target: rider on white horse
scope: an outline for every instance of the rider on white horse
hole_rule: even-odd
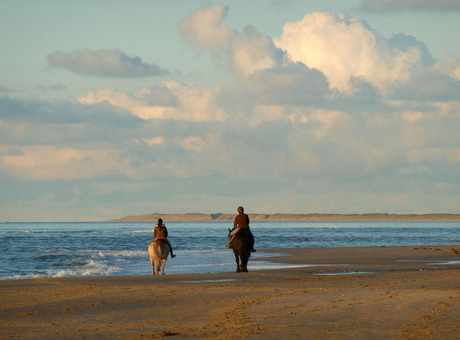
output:
[[[167,240],[168,232],[166,227],[163,223],[163,219],[159,218],[153,232],[155,238],[155,242],[157,240],[163,240],[168,246],[170,251],[171,257],[172,258],[176,257],[177,256],[173,254],[173,249],[168,239]]]

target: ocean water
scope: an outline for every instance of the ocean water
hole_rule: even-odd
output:
[[[0,223],[0,279],[14,279],[48,277],[120,275],[141,275],[152,274],[147,252],[148,243],[153,240],[153,223],[88,223]],[[393,246],[426,245],[449,245],[460,244],[460,222],[251,222],[251,229],[255,237],[255,248],[340,247]],[[236,269],[233,252],[226,248],[228,229],[232,225],[227,222],[173,222],[166,223],[169,233],[169,239],[177,255],[175,259],[167,258],[166,274],[181,273],[201,273],[232,272]],[[272,268],[280,265],[262,261],[249,261],[249,270]],[[253,254],[252,258],[260,258],[273,255],[259,251]]]

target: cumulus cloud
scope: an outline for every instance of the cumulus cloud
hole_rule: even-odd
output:
[[[179,27],[181,32],[185,38],[189,39],[198,50],[208,50],[215,61],[220,64],[226,63],[240,76],[244,78],[258,71],[271,68],[281,64],[283,57],[283,53],[275,47],[271,39],[267,36],[260,33],[252,26],[248,26],[241,32],[230,29],[224,20],[228,9],[220,5],[214,7],[202,9],[192,13],[180,23]]]
[[[460,2],[456,0],[363,0],[361,7],[362,10],[367,11],[399,11],[418,10],[441,11],[456,11],[460,10]]]
[[[322,72],[328,79],[331,87],[343,91],[350,92],[350,78],[363,78],[381,91],[385,91],[386,87],[394,82],[407,80],[410,75],[410,68],[420,63],[421,55],[420,45],[405,41],[404,49],[399,48],[378,34],[362,21],[340,13],[316,12],[307,15],[299,21],[285,24],[282,36],[275,40],[276,46],[284,50],[293,61],[303,63],[310,68],[315,68]]]
[[[156,137],[152,138],[143,138],[142,140],[146,143],[151,146],[154,145],[160,145],[164,143],[164,138],[162,137]]]
[[[81,49],[66,53],[59,51],[53,53],[47,56],[48,66],[51,68],[63,68],[77,74],[108,77],[117,77],[122,78],[137,77],[160,76],[169,74],[169,72],[155,64],[144,62],[139,56],[129,57],[126,53],[119,49],[114,49],[110,50],[106,49],[93,50],[87,49]]]
[[[326,96],[330,94],[328,81],[322,73],[315,69],[310,69],[301,63],[291,63],[282,67],[271,68],[255,73],[248,78],[245,84],[247,91],[254,99],[257,103],[267,105],[305,105],[313,106],[324,105]]]
[[[183,142],[183,145],[185,149],[192,150],[198,152],[200,152],[206,143],[206,141],[202,139],[204,138],[194,136],[186,138]]]
[[[134,116],[125,110],[118,110],[104,105],[92,106],[82,105],[78,103],[62,101],[23,100],[15,99],[8,97],[0,97],[0,122],[9,122],[21,124],[29,123],[40,124],[69,125],[86,124],[96,126],[103,125],[112,127],[117,126],[129,128],[138,126],[144,123],[139,118]],[[3,136],[0,133],[0,140]]]
[[[36,146],[25,146],[21,147],[21,154],[12,155],[7,153],[0,157],[0,168],[7,169],[17,177],[29,180],[60,180],[87,179],[97,177],[114,171],[129,175],[131,169],[128,159],[119,157],[115,151],[111,149],[87,150],[82,149],[60,148],[48,145],[38,145]]]
[[[90,92],[85,96],[79,98],[78,100],[81,104],[92,105],[106,102],[113,106],[122,108],[128,111],[132,114],[140,118],[144,119],[163,118],[165,115],[165,111],[171,110],[169,107],[149,105],[142,100],[140,100],[125,93],[112,88],[105,89],[95,92]]]
[[[244,77],[246,77],[260,71],[273,68],[281,64],[283,57],[283,53],[275,47],[272,41],[269,37],[258,32],[252,26],[248,26],[240,33],[235,35],[234,39],[231,42],[231,55],[235,70],[239,72]]]
[[[208,128],[186,120],[148,120],[140,119],[125,109],[106,103],[97,103],[92,105],[63,102],[51,104],[49,102],[36,100],[29,102],[22,100],[1,98],[0,105],[0,177],[39,181],[58,180],[84,180],[101,178],[137,178],[142,179],[154,177],[169,178],[176,176],[184,177],[194,173],[192,164],[196,161],[192,155],[187,155],[187,151],[199,152],[206,144],[206,135]]]
[[[395,84],[391,98],[399,100],[404,100],[417,101],[418,103],[429,102],[442,102],[460,99],[460,81],[450,77],[432,68],[432,69],[421,70],[418,72],[413,74],[408,81],[402,84]]]
[[[134,95],[127,94],[114,89],[107,89],[95,92],[91,92],[86,95],[78,99],[80,103],[88,105],[107,102],[114,106],[126,109],[134,115],[146,120],[153,119],[167,119],[193,121],[221,121],[226,119],[225,113],[223,109],[219,107],[218,102],[219,88],[214,88],[210,89],[200,86],[190,84],[186,85],[173,81],[163,82],[160,86],[152,88],[144,88]]]
[[[460,58],[457,57],[452,55],[448,55],[445,59],[439,61],[435,64],[435,68],[439,71],[445,74],[454,79],[459,80],[460,80]]]
[[[142,88],[139,92],[135,94],[136,99],[144,101],[146,104],[155,106],[170,107],[176,107],[179,105],[179,101],[175,94],[171,90],[167,85],[172,83],[166,81],[165,83],[156,85],[146,88]]]
[[[228,41],[233,37],[234,32],[232,31],[224,20],[227,14],[228,8],[220,5],[209,8],[203,8],[192,13],[180,22],[179,27],[180,31],[186,38],[190,39],[196,48],[210,51],[213,57],[220,57],[221,54]]]
[[[388,41],[389,47],[391,48],[395,48],[407,54],[412,48],[418,50],[420,63],[422,67],[429,67],[433,65],[435,61],[434,60],[426,45],[422,42],[417,40],[415,37],[406,35],[401,33],[399,33],[392,36]]]

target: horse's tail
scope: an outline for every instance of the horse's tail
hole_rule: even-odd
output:
[[[251,251],[250,249],[246,247],[243,247],[239,249],[239,253],[240,257],[244,257],[248,259],[251,257]]]
[[[148,248],[149,250],[149,255],[148,253],[149,259],[151,255],[150,252],[150,248],[151,250],[156,252],[156,250],[159,246],[160,248],[163,242],[164,244],[164,240],[162,239],[156,239],[152,241],[151,241]]]
[[[160,238],[153,241],[152,240],[153,248],[153,249],[158,257],[161,258],[165,258],[169,255],[170,251],[166,240]]]
[[[254,238],[251,231],[250,230],[245,228],[246,229],[241,229],[235,234],[233,239],[232,240],[233,249],[237,249],[237,252],[238,250],[240,256],[243,256],[249,258],[251,255],[251,250],[253,249],[254,243]]]

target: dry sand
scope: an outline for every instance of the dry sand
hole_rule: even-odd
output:
[[[460,339],[459,321],[460,317],[460,246],[422,247],[270,249],[265,251],[291,255],[273,257],[268,260],[294,264],[290,268],[243,273],[189,274],[154,276],[124,276],[64,278],[0,281],[0,338],[49,339],[103,339],[107,338],[148,339],[165,337],[175,339],[236,339],[240,338],[267,339]],[[169,267],[175,263],[169,260]]]

